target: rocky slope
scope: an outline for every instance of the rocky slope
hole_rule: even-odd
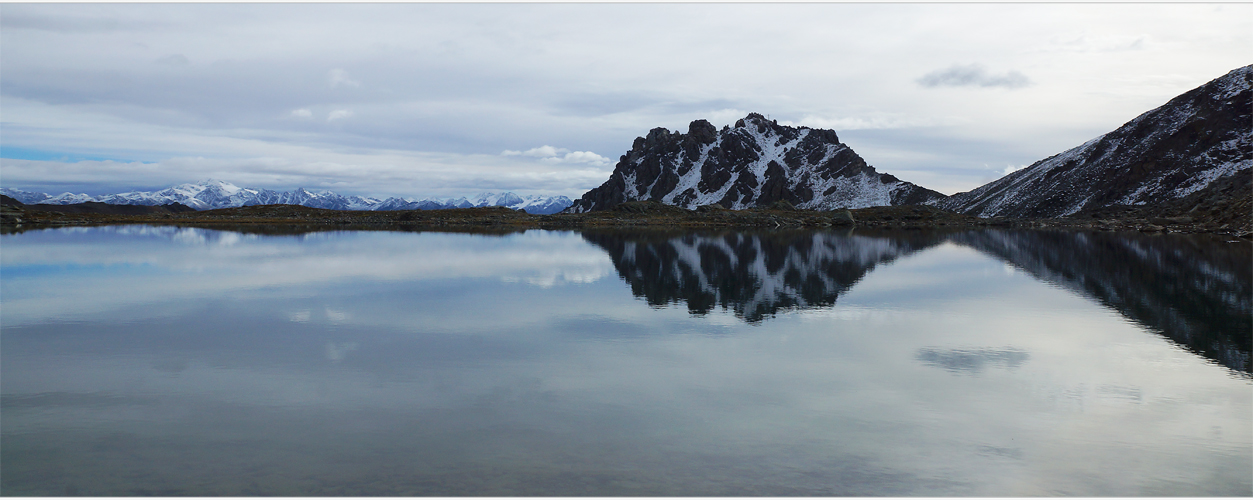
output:
[[[1248,198],[1253,197],[1248,181],[1253,174],[1253,126],[1251,94],[1253,67],[1247,65],[1173,99],[1164,105],[1143,114],[1114,131],[973,190],[932,202],[936,207],[982,217],[1056,217],[1098,212],[1117,207],[1140,207],[1141,216],[1183,216],[1202,208],[1217,215],[1240,212],[1234,223],[1249,226]]]
[[[26,204],[65,205],[93,202],[117,205],[157,206],[178,203],[200,210],[248,206],[284,204],[335,210],[421,210],[502,206],[535,214],[550,214],[560,212],[572,203],[566,196],[519,196],[513,193],[484,193],[471,198],[413,200],[406,198],[390,198],[383,200],[368,197],[344,196],[331,192],[314,192],[301,188],[288,192],[281,192],[265,189],[238,187],[230,183],[216,180],[207,180],[202,182],[184,184],[153,192],[131,192],[94,197],[84,194],[65,193],[55,196],[42,193],[0,187],[0,192]]]
[[[585,194],[571,205],[569,212],[580,213],[607,209],[627,201],[653,200],[690,209],[707,204],[717,204],[730,209],[742,209],[786,201],[798,208],[815,209],[856,208],[890,205],[916,204],[945,197],[939,193],[877,172],[830,130],[783,126],[753,112],[733,126],[718,130],[706,120],[692,121],[686,134],[661,128],[652,129],[647,136],[636,139],[630,151],[621,157],[608,181]]]

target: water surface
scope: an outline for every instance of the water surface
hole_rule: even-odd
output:
[[[531,231],[501,235],[383,232],[331,232],[278,235],[196,229],[127,226],[37,231],[0,236],[0,411],[0,488],[9,495],[1253,495],[1253,381],[1250,375],[1250,335],[1253,325],[1253,259],[1249,244],[1194,237],[1003,231],[948,233],[777,232],[651,233]]]

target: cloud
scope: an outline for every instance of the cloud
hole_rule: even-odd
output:
[[[1086,33],[1070,34],[1056,36],[1044,50],[1052,50],[1087,53],[1100,52],[1116,52],[1145,50],[1150,41],[1150,36],[1141,34],[1131,35],[1111,35],[1091,36]]]
[[[545,145],[524,151],[505,150],[501,154],[505,156],[524,156],[542,158],[555,157],[562,153],[569,152],[570,150],[563,148],[557,148]]]
[[[501,153],[502,156],[522,156],[538,158],[544,163],[586,164],[598,166],[604,166],[610,164],[609,159],[593,152],[585,151],[574,151],[564,148],[557,148],[545,145],[524,151],[506,150]]]
[[[163,65],[174,66],[185,66],[190,63],[187,57],[181,54],[172,54],[163,57],[156,60],[155,63]]]
[[[937,117],[898,114],[890,115],[880,113],[869,116],[851,116],[831,118],[821,116],[807,115],[796,121],[784,120],[779,120],[780,125],[797,126],[804,126],[842,131],[853,130],[871,130],[928,127],[960,126],[968,123],[969,119],[951,116]]]
[[[582,163],[598,165],[605,165],[611,162],[609,159],[592,152],[582,151],[574,151],[567,154],[560,160],[565,163]]]
[[[919,84],[927,88],[946,87],[1000,87],[1010,89],[1015,89],[1028,86],[1032,82],[1023,74],[1015,70],[1002,74],[996,75],[988,73],[982,65],[977,64],[969,65],[955,65],[946,69],[930,72],[915,81]]]
[[[1027,165],[1014,165],[1010,164],[1005,167],[1002,171],[1002,175],[1007,175],[1011,173],[1022,169],[1027,167]]]
[[[1249,6],[1140,5],[738,4],[715,8],[706,4],[317,4],[198,4],[153,7],[136,4],[5,4],[3,15],[4,55],[1,93],[3,149],[48,151],[73,157],[152,162],[175,158],[280,158],[302,166],[335,151],[365,151],[385,157],[430,154],[487,156],[505,171],[603,170],[653,127],[684,131],[693,119],[707,119],[720,128],[753,111],[802,125],[836,129],[858,153],[881,170],[945,172],[927,187],[940,190],[954,171],[961,191],[1007,164],[1026,164],[1077,145],[1247,61]],[[969,85],[940,99],[918,78],[932,71],[977,61],[987,66],[935,72],[927,81],[936,86]],[[1049,83],[1049,92],[972,92],[967,90],[1009,89],[1028,80]],[[360,192],[374,192],[373,179],[339,177]],[[110,181],[155,187],[135,174]],[[334,110],[353,110],[353,117],[327,121]],[[633,27],[648,24],[658,36],[641,37]],[[840,30],[823,29],[832,19],[851,20]],[[386,163],[364,154],[345,163]],[[532,148],[534,144],[565,144],[570,150]],[[472,194],[487,188],[458,188],[448,195]],[[53,171],[41,184],[65,182]],[[1090,48],[1139,48],[1104,53]],[[698,27],[681,20],[708,19]],[[457,174],[470,167],[450,162]],[[183,182],[201,179],[194,171]],[[747,29],[761,36],[740,37]]]
[[[336,88],[342,85],[352,87],[360,87],[360,82],[351,78],[345,70],[336,67],[329,72],[329,83],[332,88]]]
[[[330,113],[327,119],[328,122],[350,117],[354,114],[351,110],[335,110]]]

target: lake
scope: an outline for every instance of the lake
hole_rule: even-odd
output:
[[[525,232],[505,234],[355,231],[282,234],[148,226],[116,226],[29,231],[0,235],[0,488],[4,495],[515,495],[1200,496],[1253,494],[1253,245],[1217,237],[1032,231]]]

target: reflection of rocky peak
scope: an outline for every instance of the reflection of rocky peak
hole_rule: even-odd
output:
[[[704,314],[719,306],[750,322],[757,322],[782,310],[829,306],[879,264],[949,241],[967,246],[1010,263],[1046,282],[1058,284],[1098,303],[1200,355],[1249,376],[1253,370],[1253,246],[1191,237],[1130,234],[1030,231],[974,231],[943,236],[921,232],[897,233],[889,237],[797,231],[773,233],[735,233],[713,234],[585,232],[582,237],[607,251],[621,277],[631,286],[633,294],[656,306],[684,302],[693,314]],[[933,349],[919,352],[919,360],[950,370],[976,372],[986,366],[1013,368],[1027,359],[1013,350],[946,351]]]
[[[982,231],[954,235],[952,240],[1004,260],[1030,273],[1038,279],[1060,285],[1092,298],[1135,322],[1163,335],[1186,348],[1240,372],[1253,373],[1250,356],[1253,333],[1253,253],[1249,245],[1212,242],[1202,247],[1197,239],[1141,235],[1028,231]]]
[[[733,209],[763,206],[783,199],[800,208],[825,209],[911,204],[943,198],[941,194],[877,172],[830,130],[783,126],[759,114],[751,113],[733,126],[718,130],[706,120],[692,121],[687,134],[658,127],[635,140],[631,150],[622,156],[609,180],[574,202],[569,211],[576,213],[607,209],[627,201],[653,200],[690,209],[714,203]]]
[[[634,294],[655,306],[685,301],[693,314],[705,314],[717,306],[732,310],[747,321],[756,322],[783,309],[832,306],[840,294],[847,290],[880,262],[887,262],[938,243],[939,238],[891,239],[817,232],[757,234],[733,233],[718,235],[678,235],[599,233],[584,233],[584,238],[608,251],[619,273],[631,286]]]

